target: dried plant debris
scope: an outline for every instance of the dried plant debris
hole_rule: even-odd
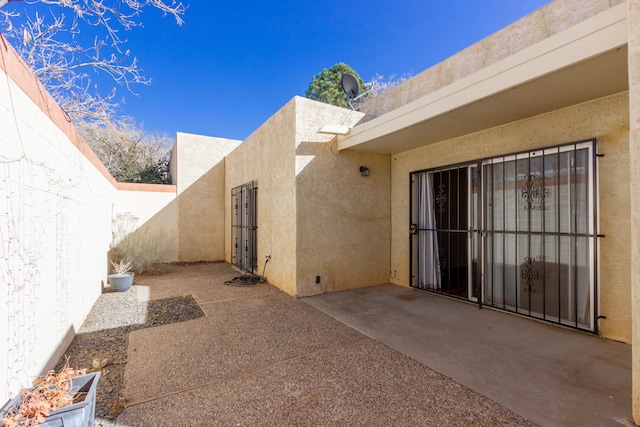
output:
[[[68,367],[68,357],[64,366],[59,372],[49,371],[46,375],[35,380],[32,388],[21,390],[21,403],[9,409],[2,420],[2,426],[9,427],[25,426],[30,427],[39,426],[53,410],[84,400],[86,393],[77,392],[72,389],[72,378],[86,374],[86,369],[75,369]]]

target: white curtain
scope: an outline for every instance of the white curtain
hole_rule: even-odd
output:
[[[435,214],[435,200],[432,173],[423,173],[418,176],[418,226],[419,232],[418,236],[419,270],[419,287],[429,289],[434,289],[439,290],[441,287],[441,276],[439,266],[439,262],[438,247]]]

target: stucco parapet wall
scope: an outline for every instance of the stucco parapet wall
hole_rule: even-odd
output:
[[[156,192],[161,193],[174,193],[178,190],[176,185],[160,184],[133,183],[117,183],[116,186],[117,190],[124,191]]]
[[[577,24],[597,15],[621,3],[625,3],[625,0],[555,0],[506,27],[420,73],[412,78],[376,97],[361,106],[359,110],[375,116],[380,116],[455,82],[516,53],[532,46]]]
[[[348,148],[384,153],[396,153],[527,118],[628,90],[627,61],[627,5],[623,3],[610,8],[571,27],[475,72],[350,130],[348,134],[338,136],[338,146],[340,150]]]
[[[296,96],[291,101],[295,102],[296,110],[296,146],[303,142],[316,142],[329,141],[335,138],[335,134],[330,131],[326,133],[319,131],[323,128],[330,127],[338,128],[343,126],[350,129],[360,124],[367,122],[375,117],[362,112],[317,101],[304,97]]]
[[[23,61],[4,36],[0,33],[0,67],[7,75],[50,119],[68,138],[77,148],[95,167],[113,186],[117,187],[117,182],[87,143],[80,135],[72,124],[67,113],[60,107],[33,73],[27,64]]]
[[[174,146],[172,150],[172,159],[171,159],[173,183],[177,185],[177,191],[181,193],[203,179],[206,175],[210,175],[213,168],[219,165],[223,167],[226,156],[238,147],[243,141],[219,137],[215,137],[181,132],[177,132]]]

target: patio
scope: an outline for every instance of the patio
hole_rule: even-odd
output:
[[[206,316],[179,323],[136,330],[130,333],[124,384],[125,407],[116,420],[119,426],[158,425],[533,425],[631,425],[630,346],[616,343],[460,303],[413,290],[390,285],[323,295],[298,301],[265,282],[251,287],[228,286],[223,283],[239,274],[224,262],[174,267],[164,275],[139,277],[133,290],[139,298],[153,300],[192,294]]]

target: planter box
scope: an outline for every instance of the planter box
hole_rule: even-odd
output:
[[[100,375],[100,371],[72,378],[72,391],[87,393],[84,400],[64,407],[59,408],[50,412],[46,419],[40,426],[47,427],[92,427],[94,424],[96,396],[96,388]],[[22,400],[22,394],[19,394],[0,410],[0,419],[3,418],[8,410],[20,404]]]
[[[116,274],[111,274],[107,276],[109,282],[113,290],[121,292],[130,289],[133,283],[134,273],[132,272],[126,272],[128,273]]]

